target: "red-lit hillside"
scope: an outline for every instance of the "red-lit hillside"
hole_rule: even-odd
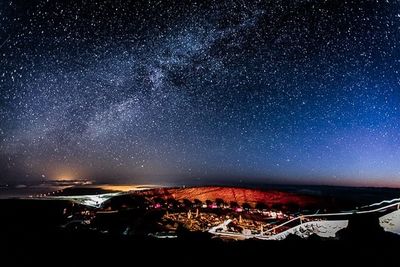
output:
[[[188,199],[192,201],[196,199],[203,201],[209,200],[214,201],[218,198],[222,199],[228,203],[232,201],[239,203],[237,204],[247,203],[254,205],[258,203],[263,203],[269,206],[276,204],[280,204],[282,205],[295,203],[301,207],[304,207],[316,204],[320,201],[318,198],[314,197],[279,191],[267,191],[252,189],[228,187],[193,187],[189,188],[160,188],[137,192],[135,194],[145,195],[147,197],[153,198],[160,197],[165,199],[172,198],[179,200]]]

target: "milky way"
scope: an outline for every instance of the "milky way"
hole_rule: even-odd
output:
[[[66,1],[20,1],[0,2],[0,160],[1,180],[54,179],[64,175],[114,182],[165,182],[203,180],[246,181],[373,185],[400,185],[400,3],[396,1],[254,1]]]

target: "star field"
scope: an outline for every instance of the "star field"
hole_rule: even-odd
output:
[[[269,1],[94,1],[90,0],[64,1],[47,0],[19,1],[0,2],[0,160],[1,180],[54,179],[64,175],[108,181],[173,182],[177,180],[255,180],[263,182],[280,182],[400,186],[400,49],[400,3],[396,1]]]

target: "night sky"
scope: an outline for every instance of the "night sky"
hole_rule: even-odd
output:
[[[0,4],[0,181],[75,178],[95,179],[104,182],[147,182],[169,183],[177,181],[255,181],[265,183],[301,183],[353,185],[400,186],[400,1],[379,1],[268,1],[180,1],[76,0],[72,1],[40,0],[3,0]]]

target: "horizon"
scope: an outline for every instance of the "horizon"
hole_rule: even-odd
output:
[[[33,186],[43,184],[49,184],[49,185],[62,183],[64,186],[77,187],[84,187],[113,186],[148,186],[156,188],[163,187],[167,188],[182,187],[229,187],[263,189],[270,187],[292,187],[290,186],[299,187],[336,187],[353,188],[400,189],[400,186],[395,183],[383,185],[375,184],[372,182],[360,184],[358,183],[354,184],[350,183],[344,184],[309,182],[305,181],[293,182],[288,181],[284,182],[278,180],[266,182],[267,181],[260,181],[256,179],[241,179],[237,180],[215,179],[189,179],[170,181],[164,184],[160,182],[156,183],[149,183],[144,180],[140,181],[119,181],[115,183],[103,180],[94,180],[86,178],[78,178],[74,179],[39,179],[17,180],[1,181],[0,186],[18,186],[22,185],[29,186]],[[78,182],[88,182],[84,184]]]

